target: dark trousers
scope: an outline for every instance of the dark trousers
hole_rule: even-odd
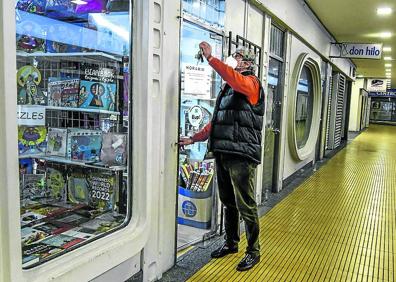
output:
[[[237,246],[240,240],[239,229],[239,214],[245,222],[246,235],[248,244],[246,252],[253,254],[259,254],[260,245],[259,244],[259,223],[257,209],[254,192],[254,178],[256,169],[256,165],[248,160],[241,157],[222,154],[216,156],[217,175],[220,199],[225,207],[225,223],[226,241],[229,246]]]

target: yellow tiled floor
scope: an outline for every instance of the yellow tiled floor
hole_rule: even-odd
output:
[[[396,127],[371,125],[369,129],[360,135],[350,144],[264,216],[260,220],[261,262],[251,270],[243,273],[238,272],[234,269],[242,257],[246,244],[244,235],[240,245],[240,253],[212,261],[193,276],[189,281],[358,281],[396,281]]]

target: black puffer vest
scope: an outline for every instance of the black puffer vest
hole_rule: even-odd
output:
[[[260,85],[260,95],[258,103],[254,106],[249,103],[245,95],[234,91],[227,83],[217,99],[213,115],[211,132],[209,146],[209,150],[216,154],[221,153],[237,155],[244,157],[257,164],[261,163],[261,147],[264,107],[264,91],[258,78]],[[244,75],[251,75],[251,73],[244,73]]]

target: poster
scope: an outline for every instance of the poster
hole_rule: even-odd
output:
[[[201,99],[211,99],[212,74],[212,70],[210,66],[199,65],[197,66],[187,64],[184,68],[184,95],[190,95],[197,96],[194,98]]]

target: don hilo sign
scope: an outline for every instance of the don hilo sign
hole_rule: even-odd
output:
[[[332,45],[330,52],[330,57],[352,58],[369,59],[381,59],[382,54],[382,50],[383,44],[373,44],[351,43],[336,43]]]

